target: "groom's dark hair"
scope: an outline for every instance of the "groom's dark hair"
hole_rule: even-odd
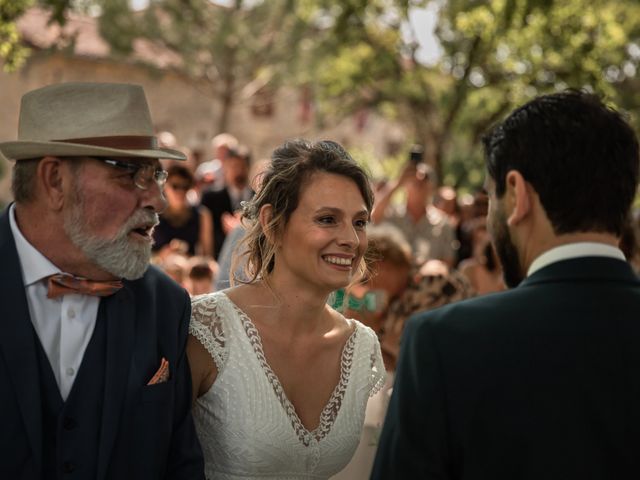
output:
[[[621,236],[637,188],[639,168],[638,142],[632,128],[619,112],[607,106],[596,96],[582,91],[568,90],[563,92],[539,97],[517,109],[502,122],[493,128],[483,139],[487,171],[495,183],[496,197],[501,198],[505,191],[505,179],[508,172],[514,170],[520,172],[536,191],[556,234],[576,232],[606,232]]]

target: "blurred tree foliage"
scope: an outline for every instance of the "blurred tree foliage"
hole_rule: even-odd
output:
[[[21,45],[20,38],[16,22],[19,17],[32,5],[33,0],[0,0],[0,59],[3,63],[3,69],[10,72],[16,70],[24,61],[28,54],[28,49]]]
[[[305,85],[315,95],[317,115],[327,118],[372,109],[405,123],[412,131],[414,141],[424,144],[427,160],[435,166],[445,183],[476,187],[482,182],[482,163],[477,142],[485,130],[514,107],[540,94],[572,87],[594,90],[625,109],[636,110],[638,86],[634,83],[640,57],[640,5],[638,1],[588,0],[236,0],[228,7],[215,6],[207,0],[153,0],[143,15],[131,16],[127,0],[102,0],[102,33],[117,50],[126,53],[139,35],[159,42],[182,57],[185,69],[195,77],[208,79],[212,93],[223,105],[215,129],[223,132],[227,127],[231,106],[263,89],[275,89],[283,82]],[[418,43],[410,19],[410,10],[436,3],[440,11],[436,33],[444,53],[436,65],[423,65],[417,58]]]
[[[258,1],[235,0],[227,7],[216,5],[207,0],[150,0],[149,7],[141,14],[131,15],[127,0],[103,0],[103,14],[101,18],[101,30],[106,39],[120,52],[128,53],[135,37],[150,39],[181,56],[184,70],[195,78],[208,80],[211,96],[219,100],[222,108],[213,130],[222,132],[227,130],[230,112],[234,103],[248,99],[257,92],[274,92],[288,71],[291,60],[296,54],[300,38],[305,34],[305,26],[295,12],[295,0],[280,0]]]
[[[402,26],[409,24],[409,9],[430,3],[404,0],[307,0],[308,15],[321,19],[325,28],[304,68],[313,84],[322,109],[348,113],[367,106],[394,116],[412,127],[416,141],[424,144],[428,158],[449,183],[478,185],[482,177],[477,141],[485,130],[515,106],[539,94],[571,87],[591,89],[624,108],[637,111],[636,91],[629,83],[634,80],[640,57],[640,6],[637,1],[597,0],[449,0],[440,4],[440,16],[436,33],[444,51],[437,66],[422,65],[416,58],[417,43],[410,31],[403,34]]]
[[[446,183],[471,187],[479,186],[482,178],[482,163],[477,141],[485,130],[514,107],[540,94],[572,87],[590,89],[606,97],[611,102],[635,114],[640,106],[640,84],[636,74],[640,57],[640,1],[634,0],[234,0],[226,8],[205,0],[150,0],[147,10],[132,13],[128,0],[0,0],[0,55],[6,68],[16,68],[26,55],[17,38],[14,20],[35,2],[51,8],[53,21],[63,22],[66,8],[99,6],[101,33],[111,44],[116,54],[127,55],[138,37],[160,43],[181,57],[184,70],[198,79],[207,79],[211,95],[221,101],[221,113],[214,126],[216,131],[226,131],[233,103],[247,101],[260,92],[273,92],[283,83],[302,85],[314,95],[316,115],[326,119],[369,109],[405,123],[413,133],[412,140],[424,144],[427,160],[435,166]],[[411,8],[438,6],[439,18],[436,33],[443,52],[436,65],[425,65],[418,60],[415,30],[421,25],[411,25]],[[390,162],[403,162],[402,153]]]
[[[16,23],[20,16],[26,12],[30,7],[37,5],[48,9],[51,14],[50,21],[63,25],[66,20],[65,13],[70,8],[82,8],[88,5],[95,5],[100,0],[0,0],[0,59],[3,64],[3,71],[12,72],[20,68],[29,55],[29,49],[22,44],[20,35]]]

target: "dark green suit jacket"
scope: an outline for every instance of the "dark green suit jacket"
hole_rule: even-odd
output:
[[[513,290],[468,300],[414,316],[407,324],[391,402],[381,437],[372,479],[607,479],[640,478],[640,283],[627,262],[603,257],[586,257],[553,263],[533,274]]]

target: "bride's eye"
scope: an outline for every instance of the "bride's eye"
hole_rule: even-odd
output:
[[[365,219],[354,220],[354,226],[358,229],[366,229],[367,226],[369,222]]]
[[[330,225],[335,223],[335,217],[331,216],[321,216],[323,217],[319,217],[316,221],[321,224],[326,225]]]

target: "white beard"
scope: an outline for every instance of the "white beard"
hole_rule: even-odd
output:
[[[64,216],[64,229],[73,244],[77,247],[92,261],[101,268],[116,277],[131,280],[141,278],[147,270],[151,256],[151,243],[138,242],[131,240],[128,236],[131,230],[139,225],[151,223],[158,225],[158,214],[141,208],[137,210],[127,221],[113,239],[105,239],[97,238],[86,230],[83,212],[83,202],[80,193],[76,191],[76,199],[72,208]]]

